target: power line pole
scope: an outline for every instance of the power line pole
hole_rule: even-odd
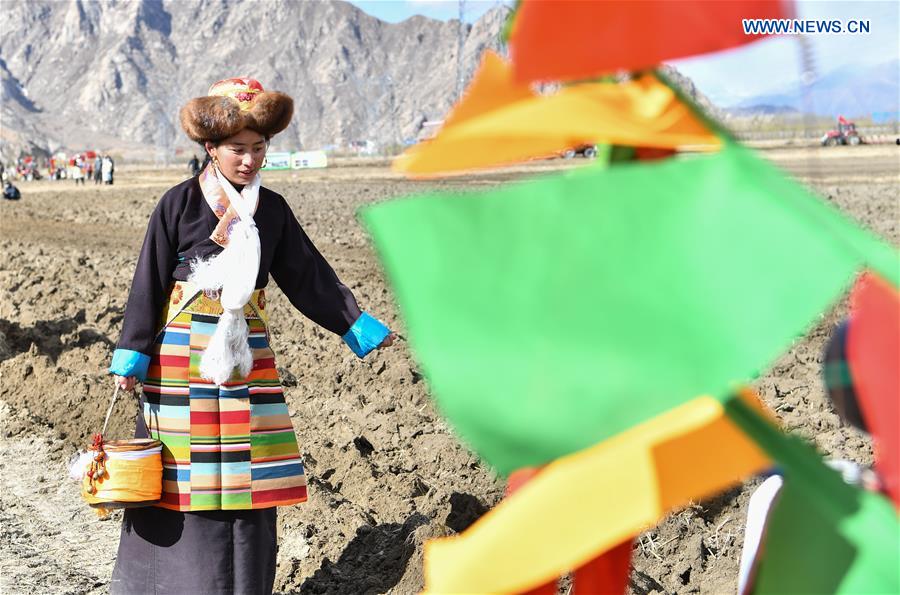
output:
[[[456,92],[456,101],[460,99],[463,92],[464,85],[463,62],[463,51],[465,38],[464,34],[465,28],[464,20],[465,14],[465,0],[458,0],[458,11],[459,21],[458,25],[457,56],[457,69]]]

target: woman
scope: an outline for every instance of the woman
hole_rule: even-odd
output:
[[[288,95],[266,91],[253,79],[230,79],[213,84],[207,96],[191,100],[181,111],[181,123],[190,138],[204,145],[212,161],[203,172],[166,192],[151,217],[126,308],[122,332],[110,369],[118,386],[128,389],[143,381],[143,415],[152,437],[163,441],[163,495],[157,507],[126,509],[111,593],[270,593],[274,585],[276,507],[307,500],[303,466],[268,341],[268,321],[264,290],[270,274],[295,307],[313,321],[341,336],[360,358],[377,347],[391,345],[394,337],[383,324],[360,310],[356,300],[304,233],[283,197],[260,185],[259,173],[270,137],[288,127],[294,104]]]

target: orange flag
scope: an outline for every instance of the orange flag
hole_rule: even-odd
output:
[[[852,311],[847,340],[847,358],[863,417],[875,443],[875,464],[887,492],[896,506],[900,509],[900,296],[897,289],[875,274],[867,273],[858,282],[851,296]]]
[[[743,0],[739,1],[687,0],[590,0],[524,0],[517,13],[509,44],[517,81],[579,80],[622,70],[632,71],[652,68],[667,60],[712,52],[742,45],[759,38],[760,34],[744,34],[744,20],[793,18],[793,5],[785,0]]]
[[[510,66],[493,52],[487,52],[466,94],[453,110],[436,137],[413,147],[395,161],[395,170],[413,175],[423,176],[447,173],[460,173],[475,169],[500,166],[548,156],[574,146],[602,142],[614,144],[672,149],[689,145],[699,145],[711,148],[719,147],[719,139],[703,125],[667,86],[650,74],[622,84],[590,83],[566,87],[550,95],[542,96],[535,93],[526,85],[514,83]]]

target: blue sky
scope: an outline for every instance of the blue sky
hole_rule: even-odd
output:
[[[459,10],[457,0],[350,0],[350,2],[370,14],[388,22],[398,22],[417,14],[441,20],[446,20],[458,18]],[[476,20],[492,7],[499,5],[512,6],[512,2],[500,0],[465,0],[464,18],[468,23]]]
[[[671,62],[679,70],[694,80],[696,85],[717,104],[725,106],[737,104],[741,99],[780,90],[797,82],[802,74],[801,43],[796,37],[781,36],[758,41],[746,46],[711,54]],[[862,67],[900,59],[900,3],[892,1],[830,1],[818,0],[797,2],[797,17],[803,19],[842,20],[845,24],[850,20],[870,20],[871,32],[867,35],[810,35],[804,36],[811,43],[815,70],[820,76],[843,67]]]
[[[694,80],[695,84],[719,106],[735,105],[745,98],[782,90],[799,80],[802,70],[799,41],[794,37],[778,37],[759,41],[740,48],[671,62],[682,72]],[[843,21],[869,19],[872,31],[867,35],[806,35],[812,47],[817,74],[823,75],[839,68],[883,63],[900,58],[900,3],[893,0],[803,0],[795,2],[799,19],[838,19]],[[443,20],[458,18],[458,3],[454,0],[361,0],[352,2],[368,13],[388,22],[397,22],[416,14]],[[464,18],[471,23],[495,5],[512,3],[504,0],[466,0]]]

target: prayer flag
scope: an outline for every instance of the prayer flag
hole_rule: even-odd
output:
[[[793,18],[793,4],[784,0],[743,0],[739,1],[671,0],[524,0],[516,13],[509,43],[516,79],[523,82],[586,79],[622,70],[631,71],[654,68],[664,61],[712,52],[742,45],[758,39],[762,35],[745,33],[744,20]]]
[[[880,271],[898,271],[896,252],[748,150],[728,144],[720,153],[598,169],[586,168],[480,193],[427,195],[368,206],[362,215],[380,254],[408,328],[411,344],[443,413],[483,458],[502,473],[547,462],[593,445],[702,394],[724,397],[732,386],[755,377],[847,289],[855,273],[866,264]]]

